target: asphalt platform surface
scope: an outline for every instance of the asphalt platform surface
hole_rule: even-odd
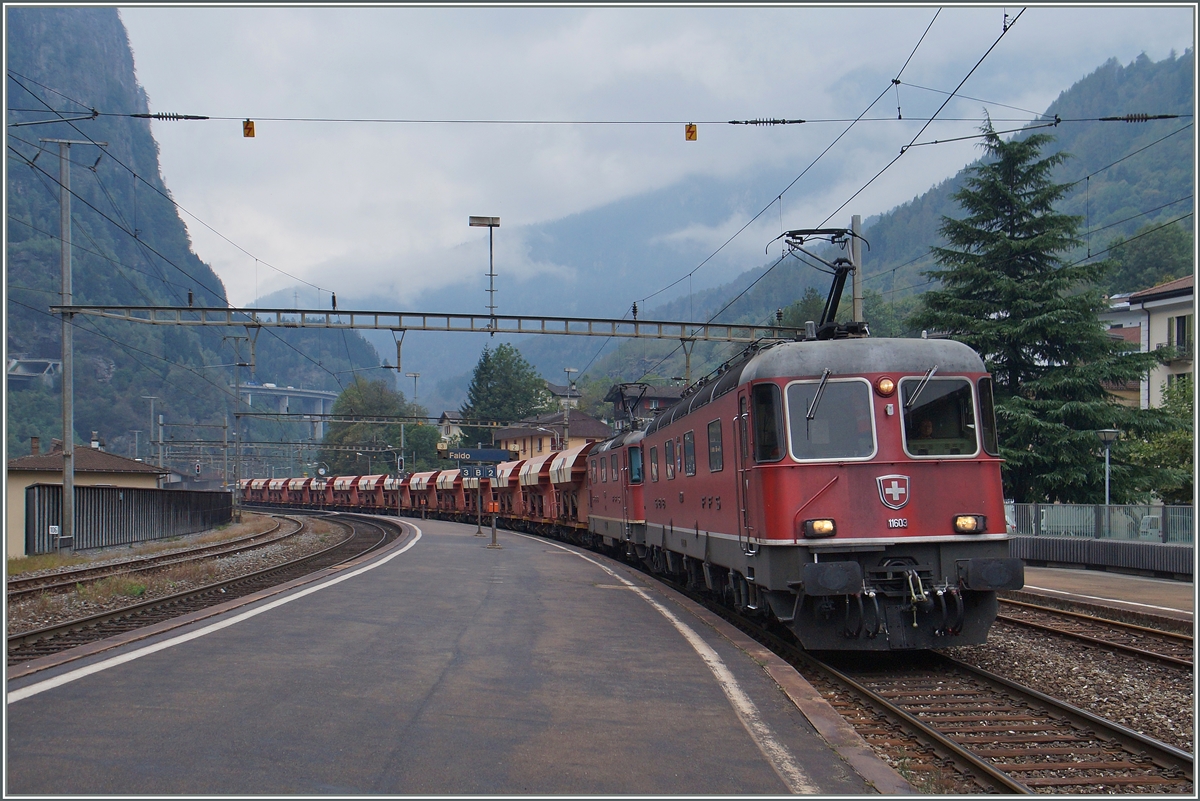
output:
[[[1112,572],[1067,568],[1044,568],[1026,566],[1024,593],[1118,608],[1155,617],[1163,617],[1184,621],[1193,621],[1196,595],[1194,583],[1129,575]]]
[[[912,792],[793,671],[714,617],[625,566],[577,549],[501,530],[496,550],[470,526],[416,519],[413,530],[388,552],[257,598],[133,642],[109,643],[80,658],[59,658],[8,671],[6,795],[326,795],[569,795],[834,795]]]

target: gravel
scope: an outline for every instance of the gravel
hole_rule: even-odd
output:
[[[1019,627],[998,623],[993,628],[985,645],[946,649],[947,655],[1049,695],[1160,741],[1192,753],[1194,748],[1194,711],[1193,672],[1156,664],[1101,648],[1072,642]]]
[[[350,535],[349,528],[317,518],[308,518],[305,530],[298,534],[259,548],[182,567],[148,571],[129,580],[142,588],[136,595],[89,586],[70,591],[22,598],[6,605],[6,628],[8,635],[18,634],[185,591],[219,581],[234,578],[291,561],[330,547]],[[127,546],[98,550],[87,554],[87,567],[114,564],[151,553],[157,555],[244,536],[254,532],[267,530],[272,523],[268,518],[248,515],[245,522],[225,529],[218,533],[204,532],[172,540],[167,548],[160,542],[133,548]],[[47,575],[71,570],[67,567],[26,573],[21,576]]]

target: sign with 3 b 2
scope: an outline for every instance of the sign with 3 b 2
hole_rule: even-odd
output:
[[[463,478],[495,478],[495,466],[491,465],[485,466],[465,466],[461,468],[461,474]]]

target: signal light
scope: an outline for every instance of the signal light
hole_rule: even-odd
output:
[[[954,530],[958,533],[983,533],[986,529],[986,517],[982,515],[959,515],[954,518]]]
[[[896,387],[895,381],[888,377],[880,377],[875,383],[876,392],[883,397],[889,397],[894,394]]]
[[[822,538],[831,537],[836,534],[836,525],[834,519],[811,519],[803,522],[804,536],[808,538]]]

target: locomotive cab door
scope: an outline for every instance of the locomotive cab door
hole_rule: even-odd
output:
[[[744,551],[749,547],[752,536],[747,500],[749,493],[749,461],[750,453],[749,430],[749,396],[748,387],[744,385],[738,391],[738,412],[735,422],[737,445],[737,478],[735,484],[735,491],[738,510],[738,535],[739,545]]]

